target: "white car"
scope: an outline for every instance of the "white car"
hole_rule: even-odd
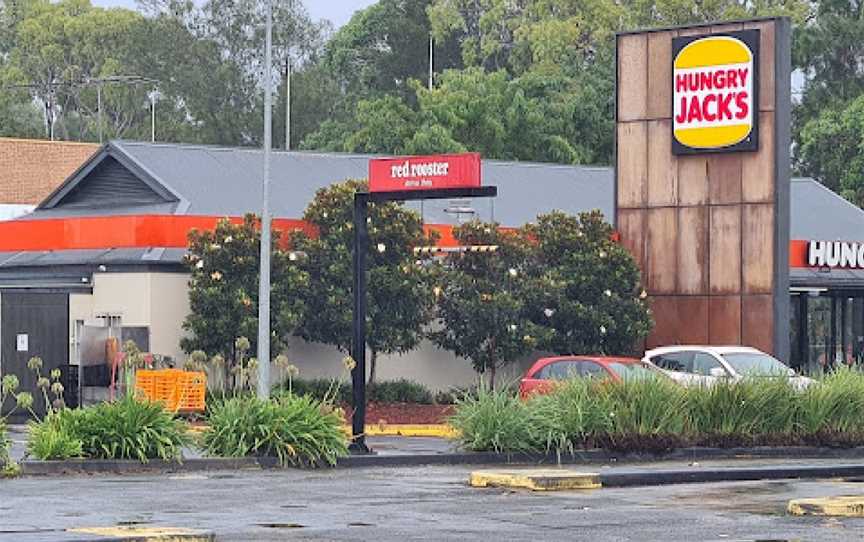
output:
[[[773,357],[754,348],[739,346],[673,346],[652,349],[646,352],[643,361],[656,367],[680,384],[687,386],[700,385],[711,385],[719,380],[730,379],[736,382],[746,377],[782,377],[789,378],[791,384],[797,389],[804,389],[814,383],[813,379],[797,375],[795,371]]]

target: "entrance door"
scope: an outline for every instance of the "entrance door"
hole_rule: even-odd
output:
[[[34,396],[34,411],[40,415],[44,414],[45,407],[41,392],[36,387],[37,376],[27,366],[28,360],[35,355],[43,359],[42,376],[48,376],[51,370],[69,364],[69,304],[68,293],[58,293],[3,292],[0,296],[0,371],[3,375],[12,374],[17,376],[20,382],[19,391],[28,391]],[[62,381],[67,381],[64,374]],[[24,414],[19,412],[16,417]],[[10,406],[7,401],[7,411]]]

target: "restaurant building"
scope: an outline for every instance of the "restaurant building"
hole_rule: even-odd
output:
[[[93,347],[112,333],[135,339],[145,350],[181,361],[185,357],[178,344],[183,333],[181,324],[188,311],[187,272],[182,262],[187,232],[193,228],[212,228],[220,217],[240,217],[260,206],[260,150],[115,141],[99,149],[29,215],[0,224],[0,333],[2,340],[0,370],[18,374],[26,383],[26,359],[39,354],[49,366],[104,364],[105,352]],[[862,361],[864,349],[864,212],[812,179],[797,178],[791,181],[790,301],[791,310],[790,364],[811,369],[832,361]],[[508,227],[531,221],[538,214],[556,209],[571,213],[594,209],[613,217],[614,176],[611,168],[487,161],[483,163],[484,184],[499,186],[499,197],[492,199],[413,203],[426,222],[444,229],[468,218],[496,220]],[[303,227],[299,219],[317,189],[342,180],[366,177],[369,156],[296,152],[275,152],[272,199],[277,228]],[[427,344],[409,355],[381,358],[380,378],[414,378],[435,389],[468,384],[475,378],[469,364]],[[334,349],[296,341],[289,352],[305,379],[339,374],[341,356]]]

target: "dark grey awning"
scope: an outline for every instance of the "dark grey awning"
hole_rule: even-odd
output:
[[[864,290],[864,270],[836,269],[826,270],[814,269],[794,268],[790,270],[790,285],[793,287],[807,287],[822,288],[845,289],[860,289]]]

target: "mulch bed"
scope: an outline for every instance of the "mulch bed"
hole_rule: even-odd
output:
[[[443,424],[454,411],[454,407],[450,405],[439,405],[396,403],[387,404],[379,403],[368,403],[366,413],[366,424],[385,424],[389,425],[396,424]],[[346,423],[350,423],[353,410],[349,405],[342,405],[346,415]]]

